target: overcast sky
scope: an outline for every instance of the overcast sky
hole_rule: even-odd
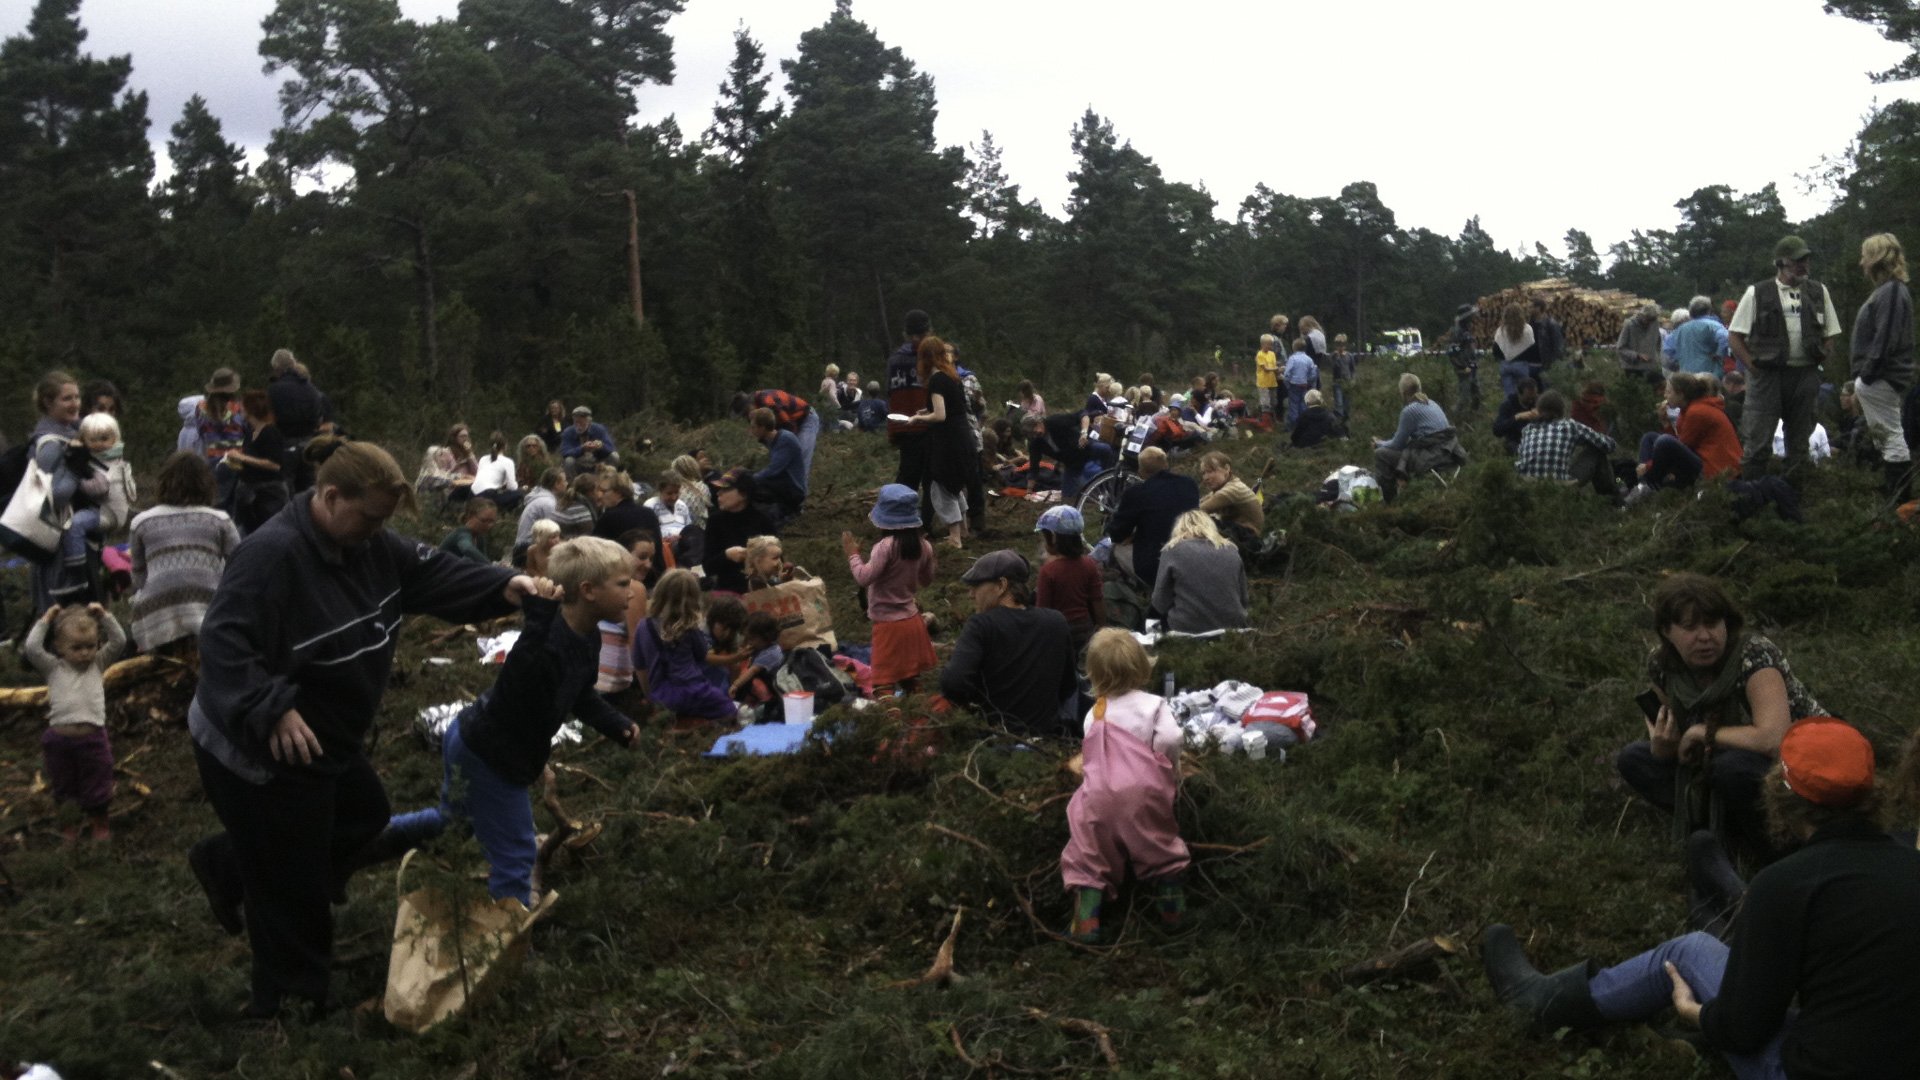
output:
[[[1070,130],[1089,105],[1174,179],[1206,186],[1228,219],[1257,182],[1299,196],[1333,195],[1350,180],[1373,180],[1402,225],[1455,234],[1474,213],[1502,247],[1559,246],[1567,227],[1584,228],[1602,249],[1634,228],[1672,227],[1675,201],[1701,186],[1723,182],[1745,192],[1776,181],[1793,217],[1812,216],[1827,202],[1796,179],[1846,147],[1871,103],[1911,91],[1911,85],[1874,87],[1867,78],[1903,55],[1868,26],[1824,14],[1818,0],[1462,0],[1349,0],[1285,3],[1052,0],[855,0],[853,13],[935,78],[942,144],[965,145],[992,131],[1011,178],[1058,215],[1069,193]],[[134,85],[148,92],[157,152],[190,93],[205,95],[230,139],[257,151],[279,120],[272,79],[262,75],[258,27],[272,0],[85,0],[80,13],[95,55],[132,53]],[[672,87],[646,87],[640,98],[642,123],[674,113],[690,137],[703,131],[742,22],[776,61],[793,56],[801,32],[826,20],[833,0],[692,0],[671,24],[678,74]],[[0,0],[0,34],[23,32],[33,0]],[[452,17],[459,0],[401,0],[408,17]]]

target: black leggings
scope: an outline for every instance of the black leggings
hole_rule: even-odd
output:
[[[384,828],[390,816],[390,805],[376,772],[364,756],[325,760],[331,771],[323,774],[310,769],[282,769],[265,784],[248,783],[196,744],[195,755],[208,800],[227,831],[210,841],[213,873],[230,888],[237,886],[244,896],[245,923],[252,951],[252,1006],[257,1012],[275,1012],[288,996],[304,999],[323,1009],[326,1005],[333,932],[330,898],[343,886],[359,852]]]

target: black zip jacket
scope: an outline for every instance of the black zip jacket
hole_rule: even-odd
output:
[[[606,702],[594,688],[598,673],[600,642],[597,632],[591,639],[577,634],[560,614],[560,602],[531,596],[523,599],[524,625],[494,685],[460,716],[460,735],[466,746],[500,777],[513,784],[530,785],[538,779],[550,756],[552,738],[570,713],[610,738],[624,743],[632,722]]]
[[[202,623],[200,682],[188,716],[193,740],[244,780],[265,784],[276,771],[297,768],[337,774],[362,751],[388,682],[398,630],[405,614],[427,613],[459,624],[512,613],[503,592],[513,570],[476,564],[387,530],[357,548],[343,549],[318,532],[310,515],[313,493],[307,491],[244,540],[231,557]],[[320,741],[324,755],[307,766],[274,763],[266,741],[287,709],[296,708]]]

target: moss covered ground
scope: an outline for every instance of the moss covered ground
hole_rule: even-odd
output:
[[[1026,750],[962,714],[937,722],[939,754],[907,754],[878,710],[855,715],[833,747],[783,759],[709,761],[657,727],[631,752],[601,742],[563,750],[560,791],[572,815],[606,823],[591,849],[557,863],[558,909],[534,934],[535,955],[496,998],[420,1038],[395,1032],[378,1014],[396,901],[390,873],[362,874],[338,914],[336,1012],[273,1024],[238,1022],[249,954],[215,928],[183,859],[187,845],[213,827],[178,716],[114,733],[128,768],[112,847],[61,850],[45,795],[32,793],[38,729],[20,720],[0,730],[0,852],[20,894],[0,915],[0,1059],[53,1061],[70,1077],[945,1077],[1041,1075],[1389,1077],[1721,1076],[1720,1066],[1679,1056],[1642,1029],[1593,1038],[1528,1038],[1496,1008],[1472,952],[1485,921],[1512,921],[1542,966],[1620,957],[1685,928],[1678,854],[1664,819],[1629,799],[1612,774],[1610,751],[1638,733],[1639,663],[1652,642],[1646,597],[1665,572],[1718,574],[1829,708],[1858,722],[1888,751],[1913,727],[1920,540],[1884,515],[1875,477],[1836,466],[1806,481],[1807,525],[1736,519],[1724,494],[1665,494],[1624,513],[1580,493],[1517,481],[1486,430],[1488,416],[1464,418],[1474,464],[1447,485],[1417,483],[1395,507],[1333,517],[1298,498],[1338,464],[1371,460],[1364,438],[1391,430],[1399,361],[1367,360],[1357,388],[1353,442],[1280,457],[1267,483],[1271,526],[1287,530],[1289,558],[1258,573],[1254,633],[1160,652],[1185,686],[1232,678],[1311,693],[1323,735],[1281,764],[1202,755],[1178,802],[1183,833],[1200,848],[1189,930],[1167,937],[1127,900],[1111,909],[1112,945],[1074,948],[1052,935],[1068,918],[1055,861],[1066,836],[1064,746]],[[432,799],[440,767],[407,730],[416,710],[484,687],[470,637],[435,644],[441,625],[418,619],[407,626],[374,753],[398,807]],[[866,537],[864,493],[890,477],[893,458],[876,437],[823,437],[813,506],[791,531],[788,555],[827,577],[845,637],[867,634],[837,547],[842,528]],[[1419,978],[1343,987],[1334,972],[1432,934],[1457,939],[1464,955]],[[643,477],[694,441],[738,461],[752,449],[733,427],[658,432]],[[966,612],[960,558],[945,554],[924,604],[947,618],[943,644]],[[993,546],[1030,547],[1035,506],[1002,502],[992,508]],[[472,887],[480,856],[470,841],[442,844],[428,872]],[[1620,434],[1637,437],[1651,393],[1616,382]],[[911,987],[955,925],[953,982]],[[1226,443],[1245,474],[1258,474],[1276,451],[1267,436]],[[1442,361],[1410,361],[1450,406]],[[443,525],[402,521],[424,536]]]

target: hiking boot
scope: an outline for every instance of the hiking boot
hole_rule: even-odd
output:
[[[1725,940],[1731,929],[1733,918],[1746,891],[1746,885],[1718,837],[1709,830],[1697,830],[1688,837],[1685,853],[1685,869],[1691,901],[1688,916],[1689,928],[1703,931]]]
[[[95,814],[89,815],[87,836],[90,841],[103,842],[111,840],[112,833],[107,813],[102,812]]]
[[[1592,999],[1588,983],[1593,973],[1591,962],[1584,961],[1548,975],[1541,973],[1531,964],[1510,927],[1495,923],[1484,930],[1482,942],[1483,963],[1494,992],[1501,1003],[1529,1020],[1535,1034],[1546,1034],[1564,1028],[1584,1031],[1605,1023]]]
[[[1176,876],[1159,881],[1154,885],[1153,894],[1155,908],[1162,929],[1177,930],[1182,926],[1186,912],[1186,898],[1182,881]]]
[[[238,936],[243,932],[242,903],[243,894],[235,873],[231,878],[223,875],[215,849],[219,837],[211,837],[196,843],[188,853],[189,865],[206,896],[215,920],[229,936]]]
[[[1914,466],[1912,462],[1890,462],[1883,465],[1885,493],[1893,500],[1896,507],[1912,500],[1912,483],[1914,476]]]
[[[1070,940],[1083,945],[1096,945],[1100,938],[1100,913],[1104,897],[1103,890],[1096,888],[1081,887],[1075,890],[1074,914],[1067,935]]]

